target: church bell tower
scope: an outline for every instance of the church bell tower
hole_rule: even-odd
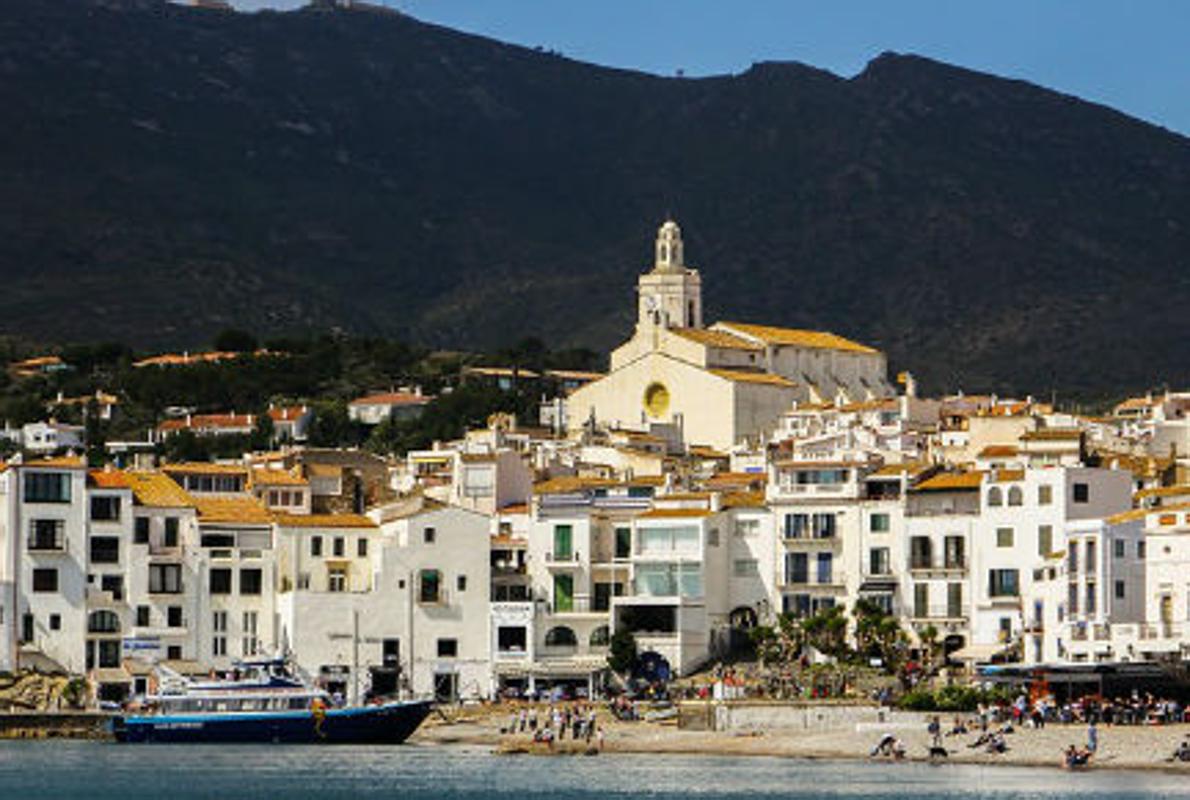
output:
[[[640,276],[638,283],[638,332],[658,328],[699,328],[703,326],[700,276],[696,269],[686,267],[684,261],[684,248],[679,225],[671,219],[665,221],[658,230],[655,246],[655,261],[652,270]]]

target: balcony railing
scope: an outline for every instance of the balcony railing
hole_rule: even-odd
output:
[[[526,566],[522,564],[520,565],[498,564],[500,565],[492,565],[491,572],[492,577],[506,577],[521,576],[526,574]]]
[[[27,549],[31,552],[68,552],[68,541],[62,532],[55,532],[53,533],[33,533],[28,536],[27,543]]]
[[[816,494],[842,494],[849,490],[853,491],[857,488],[857,484],[853,483],[794,484],[778,484],[778,491],[783,494],[797,495]]]
[[[789,588],[796,588],[805,587],[812,588],[816,587],[831,588],[837,588],[843,586],[843,580],[841,576],[833,574],[822,576],[811,575],[801,576],[803,575],[785,576],[782,585]]]
[[[963,570],[967,568],[966,560],[962,557],[937,558],[923,554],[910,554],[910,570]]]
[[[556,599],[550,605],[550,613],[555,615],[564,614],[604,613],[610,610],[610,605],[600,608],[593,597],[575,597],[566,602],[561,602]]]
[[[839,539],[832,533],[827,535],[819,534],[813,534],[809,531],[802,531],[798,532],[786,532],[783,538],[786,543],[802,543],[809,544],[816,543],[833,544]]]
[[[913,619],[920,621],[931,621],[964,620],[969,618],[970,612],[968,604],[954,605],[946,604],[944,605],[930,605],[923,608],[919,607],[913,607]]]
[[[545,563],[550,564],[574,565],[578,563],[580,559],[578,550],[569,552],[547,552],[545,555]]]

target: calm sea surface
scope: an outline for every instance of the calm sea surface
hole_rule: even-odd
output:
[[[1070,774],[1052,770],[785,760],[781,759],[634,755],[559,758],[494,756],[475,749],[406,746],[402,747],[172,746],[131,746],[78,742],[0,742],[0,798],[139,798],[248,800],[252,798],[372,798],[456,800],[475,798],[653,798],[657,800],[713,800],[719,798],[910,798],[923,796],[985,798],[1127,798],[1190,797],[1190,782],[1184,776],[1104,771]]]

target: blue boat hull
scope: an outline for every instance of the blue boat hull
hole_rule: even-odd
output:
[[[310,710],[294,711],[124,716],[114,719],[112,728],[116,741],[130,743],[291,743],[330,744],[400,744],[412,734],[431,711],[432,705],[429,701],[413,701],[315,712]]]

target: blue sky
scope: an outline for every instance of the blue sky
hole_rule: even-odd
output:
[[[761,60],[796,60],[850,77],[872,58],[885,50],[919,54],[965,67],[1025,80],[1110,106],[1185,134],[1190,134],[1190,0],[983,0],[820,0],[816,3],[777,0],[382,0],[386,4],[426,21],[527,46],[544,46],[583,61],[673,75],[680,68],[689,76],[738,72]],[[239,8],[295,7],[305,0],[233,0]]]

